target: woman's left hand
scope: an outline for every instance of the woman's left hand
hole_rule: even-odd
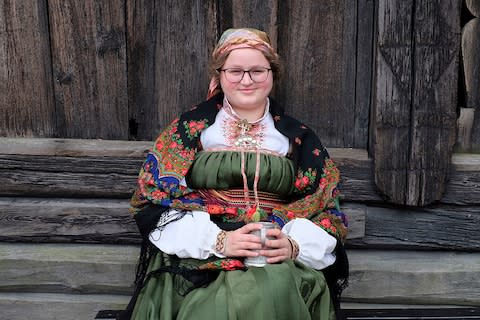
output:
[[[292,248],[290,242],[285,234],[279,229],[269,229],[266,234],[269,237],[274,237],[275,239],[265,241],[265,249],[260,250],[260,255],[267,256],[267,263],[277,263],[291,258],[292,254]]]

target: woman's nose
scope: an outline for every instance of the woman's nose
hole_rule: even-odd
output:
[[[251,77],[250,74],[250,72],[246,71],[245,70],[242,78],[241,81],[242,84],[250,84],[254,82]]]

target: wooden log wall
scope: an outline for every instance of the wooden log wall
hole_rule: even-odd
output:
[[[50,137],[55,134],[55,103],[53,95],[52,58],[50,54],[48,12],[45,1],[40,0],[35,2],[17,1],[0,1],[0,136],[25,136]]]
[[[220,33],[227,28],[249,26],[267,30],[284,61],[285,73],[276,82],[274,94],[289,112],[313,128],[327,147],[350,147],[366,149],[375,157],[375,184],[388,201],[404,205],[426,205],[440,200],[445,189],[445,182],[456,132],[456,85],[458,68],[460,0],[441,0],[433,5],[423,1],[346,1],[326,0],[303,3],[296,1],[222,0],[194,1],[187,4],[172,0],[160,2],[124,0],[120,1],[40,1],[30,5],[18,5],[16,0],[6,0],[0,4],[3,51],[4,56],[2,89],[0,135],[11,137],[43,137],[151,140],[178,114],[204,99],[209,79],[207,70],[208,58]],[[472,121],[471,137],[476,137],[476,123]],[[468,7],[475,13],[475,4],[469,0]]]
[[[182,111],[188,110],[195,104],[205,99],[208,86],[208,79],[207,68],[208,58],[216,42],[218,32],[217,27],[218,19],[216,11],[216,1],[212,0],[180,1],[171,0],[159,2],[147,1],[127,1],[127,22],[128,56],[129,60],[128,69],[129,119],[130,128],[129,133],[131,139],[150,140]]]
[[[99,309],[123,309],[132,293],[134,271],[139,249],[140,238],[135,223],[127,211],[129,197],[135,185],[138,170],[151,143],[107,140],[0,138],[0,318],[21,319],[49,306],[39,319],[51,319],[62,313],[62,319],[91,319]],[[351,267],[350,285],[344,295],[343,301],[362,305],[395,303],[409,306],[417,304],[480,306],[480,285],[478,277],[480,256],[480,235],[477,227],[480,222],[480,155],[458,154],[454,156],[448,186],[448,194],[435,206],[408,209],[386,204],[376,192],[373,177],[373,162],[364,149],[330,148],[330,153],[342,172],[341,189],[343,193],[342,207],[350,219],[350,231],[347,243]]]
[[[249,26],[266,30],[283,58],[286,72],[276,83],[276,96],[285,104],[288,111],[315,129],[327,146],[367,148],[368,134],[368,113],[370,101],[372,60],[371,56],[374,6],[372,0],[364,0],[356,2],[328,0],[300,3],[295,1],[261,0],[200,0],[184,2],[170,0],[158,2],[125,0],[117,1],[40,0],[33,3],[16,0],[7,0],[0,3],[1,83],[1,102],[0,135],[10,137],[42,137],[152,140],[164,126],[179,114],[205,98],[209,81],[207,66],[210,54],[221,32],[228,28]]]
[[[73,137],[119,139],[128,139],[126,128],[128,108],[126,67],[125,10],[125,3],[114,0],[98,1],[53,0],[48,2],[52,64],[56,118],[56,135],[62,137]]]
[[[62,139],[24,139],[0,138],[0,241],[17,242],[76,242],[138,244],[140,239],[135,224],[127,212],[128,200],[134,189],[139,168],[144,158],[144,153],[150,146],[150,142]],[[459,154],[454,156],[446,194],[438,204],[422,208],[404,208],[387,205],[377,193],[373,181],[373,162],[363,149],[353,149],[333,148],[329,151],[342,172],[341,188],[345,210],[352,220],[352,228],[347,246],[359,249],[422,249],[476,251],[480,252],[480,236],[477,229],[480,218],[480,155]],[[32,222],[36,227],[32,229]]]
[[[480,154],[455,154],[449,159],[455,137],[457,57],[461,46],[468,98],[464,109],[471,114],[470,147],[461,151],[475,151],[478,111],[475,119],[478,55],[477,42],[478,2],[465,0],[473,22],[466,23],[460,35],[460,0],[421,1],[327,0],[305,2],[270,0],[196,0],[185,3],[171,0],[159,2],[140,0],[103,1],[41,0],[31,3],[14,0],[0,1],[0,200],[0,317],[12,320],[30,318],[33,313],[40,319],[92,319],[98,309],[122,309],[130,297],[140,237],[126,209],[144,154],[152,142],[125,140],[152,140],[159,130],[181,111],[204,99],[208,84],[207,59],[220,33],[227,28],[250,26],[268,31],[284,62],[286,72],[276,83],[274,96],[286,105],[287,111],[310,125],[319,135],[342,172],[343,207],[350,219],[350,231],[347,243],[351,265],[350,285],[343,300],[355,303],[448,304],[480,306],[479,264],[480,258]]]

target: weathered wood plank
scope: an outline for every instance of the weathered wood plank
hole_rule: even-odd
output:
[[[75,196],[108,197],[128,197],[134,187],[138,171],[151,142],[62,139],[18,139],[0,138],[0,195],[28,195],[30,191],[39,195],[47,195],[61,197]],[[340,169],[342,177],[340,188],[346,201],[358,201],[383,202],[382,196],[378,195],[372,177],[372,161],[365,150],[342,148],[329,148],[329,153]],[[452,158],[452,164],[445,193],[441,202],[449,204],[476,205],[480,204],[480,155],[470,154],[455,154]],[[101,181],[101,185],[94,185],[94,181]]]
[[[454,308],[452,307],[464,308],[468,308],[468,306],[459,306],[448,304],[450,305],[436,305],[414,304],[406,304],[384,303],[377,303],[373,302],[371,303],[349,302],[341,302],[342,309],[356,310],[363,309],[381,309],[385,310],[390,309],[415,309],[419,308],[430,309],[436,308],[437,309]]]
[[[457,137],[457,143],[455,146],[455,152],[472,152],[472,137],[473,125],[475,117],[475,108],[460,108],[460,114],[457,123],[458,130]]]
[[[446,320],[463,319],[475,319],[480,318],[480,307],[462,306],[454,306],[450,305],[434,306],[427,307],[411,305],[400,305],[396,308],[389,307],[385,308],[377,304],[376,307],[369,308],[368,304],[360,308],[348,309],[343,309],[343,313],[348,320],[364,320],[368,319],[383,320],[389,320],[394,319],[399,320],[422,319],[442,319]]]
[[[441,199],[448,170],[449,161],[456,135],[456,100],[457,88],[450,83],[457,83],[460,13],[460,2],[455,0],[441,0],[435,6],[427,2],[403,1],[383,1],[379,3],[379,32],[378,49],[381,53],[377,66],[377,77],[375,121],[375,180],[379,188],[392,203],[417,206],[427,205]],[[450,12],[447,17],[443,12]]]
[[[152,140],[158,135],[159,131],[163,128],[181,112],[186,110],[205,99],[209,81],[207,69],[207,64],[210,53],[216,43],[217,29],[216,1],[212,0],[178,1],[171,0],[162,2],[150,1],[127,1],[128,59],[128,81],[130,138],[142,140]]]
[[[123,294],[127,295],[132,293],[135,274],[136,261],[139,255],[139,246],[59,244],[10,244],[0,243],[0,280],[0,292],[61,293],[108,294]]]
[[[18,198],[0,197],[0,241],[8,242],[61,243],[71,242],[80,243],[127,244],[138,244],[142,241],[133,217],[128,213],[129,200],[107,199],[60,199],[38,198]],[[349,230],[348,239],[361,238],[365,236],[365,220],[366,208],[360,205],[346,207],[345,212],[349,217]]]
[[[347,82],[355,82],[355,77],[346,78],[347,71],[345,65],[344,56],[355,60],[355,51],[346,50],[352,46],[348,42],[352,37],[345,37],[344,16],[348,4],[343,1],[326,0],[310,2],[292,1],[279,1],[278,19],[278,49],[283,59],[286,72],[276,84],[275,96],[285,107],[288,112],[307,124],[317,133],[326,147],[353,147],[355,119],[355,114],[345,100],[348,95],[349,99],[355,92],[344,92],[344,87],[351,87]],[[356,24],[356,19],[350,20],[345,22]]]
[[[372,149],[375,159],[375,182],[380,192],[384,193],[389,201],[396,203],[405,203],[407,187],[408,149],[409,144],[411,92],[412,80],[412,64],[413,56],[411,35],[413,27],[411,21],[413,1],[398,1],[388,0],[378,2],[377,23],[376,64],[374,90],[374,110],[372,110],[373,145]]]
[[[0,138],[0,195],[27,195],[33,193],[39,196],[77,197],[129,197],[134,188],[139,169],[144,158],[145,149],[150,147],[151,142],[114,142],[110,144],[104,141],[96,140],[68,140],[47,139],[41,141],[37,139],[28,140],[21,140],[17,146],[16,140]],[[381,199],[375,192],[373,183],[371,179],[371,162],[365,150],[351,149],[340,149],[330,148],[330,153],[339,166],[342,173],[342,192],[345,199],[357,201],[380,201]],[[46,154],[63,155],[49,158]],[[116,157],[108,157],[110,151]],[[90,154],[96,157],[84,157]]]
[[[361,238],[348,240],[346,245],[350,248],[375,249],[406,249],[425,250],[432,249],[470,251],[480,252],[480,233],[477,228],[480,223],[480,206],[454,206],[438,205],[419,209],[411,208],[397,208],[366,206],[365,236]],[[347,207],[356,207],[356,204],[347,204]]]
[[[371,0],[366,0],[362,1],[356,1],[357,11],[356,17],[357,21],[357,28],[353,35],[356,37],[356,72],[355,76],[356,80],[355,85],[355,115],[354,138],[353,147],[367,149],[369,136],[368,132],[369,128],[369,116],[372,103],[372,94],[373,72],[374,68],[373,63],[374,59],[373,54],[375,29],[374,31],[375,20],[374,16],[375,10],[375,1]],[[351,9],[355,7],[350,2],[347,7]],[[355,60],[350,57],[350,61]]]
[[[48,156],[81,157],[109,157],[132,158],[144,158],[148,150],[153,146],[153,142],[147,141],[104,140],[88,139],[45,139],[35,138],[31,139],[25,138],[0,138],[0,154],[7,155],[25,155]]]
[[[366,221],[366,215],[367,209],[365,205],[355,205],[348,206],[343,205],[342,210],[348,218],[348,228],[347,241],[354,239],[361,238],[365,237]]]
[[[94,197],[127,198],[132,194],[136,184],[136,179],[142,160],[138,159],[86,158],[61,157],[25,156],[0,156],[0,195],[23,195],[74,197]]]
[[[37,198],[11,198],[5,197],[0,199],[0,241],[46,243],[44,242],[59,243],[73,242],[77,243],[130,244],[138,244],[142,241],[133,217],[128,212],[129,203],[127,199],[118,200],[114,199],[59,199]]]
[[[480,285],[478,275],[480,271],[480,254],[443,252],[387,251],[378,251],[348,250],[351,268],[350,284],[343,296],[345,301],[408,304],[435,304],[480,305]],[[117,246],[53,244],[46,245],[30,244],[0,244],[0,291],[12,290],[37,292],[44,290],[51,292],[70,292],[95,294],[99,292],[115,292],[127,294],[131,292],[135,266],[139,251],[137,247]]]
[[[445,183],[449,168],[450,159],[456,139],[457,101],[457,86],[458,74],[460,39],[460,22],[461,2],[457,0],[442,0],[433,5],[427,2],[416,1],[414,12],[414,59],[413,68],[414,72],[411,113],[411,123],[409,159],[407,175],[408,184],[405,205],[425,205],[440,200],[445,188]]]
[[[341,181],[339,187],[341,191],[342,197],[345,201],[364,201],[383,202],[383,198],[378,194],[373,179],[373,169],[372,160],[368,156],[366,150],[342,148],[329,148],[329,156],[334,160],[340,171],[341,175]]]
[[[55,135],[55,118],[54,113],[55,109],[53,97],[49,33],[47,10],[47,1],[43,0],[35,2],[7,0],[0,2],[0,113],[0,136],[31,136],[50,137]]]
[[[362,139],[364,141],[368,138],[367,132],[363,131],[365,127],[357,127],[359,120],[368,115],[368,109],[362,109],[366,106],[357,106],[356,102],[357,88],[357,67],[359,63],[359,53],[362,49],[363,44],[359,46],[358,41],[359,33],[363,31],[359,30],[360,26],[359,20],[362,18],[357,15],[364,12],[359,9],[363,5],[359,5],[358,1],[352,2],[344,1],[344,7],[340,9],[344,19],[336,23],[342,23],[340,28],[342,33],[341,38],[342,46],[338,52],[336,68],[337,72],[341,72],[340,76],[343,80],[340,88],[342,93],[341,101],[351,115],[348,118],[343,115],[344,121],[353,121],[348,124],[342,123],[338,123],[342,126],[349,125],[349,135],[348,137],[350,145],[338,145],[345,147],[366,148],[366,143],[361,143]],[[338,108],[338,105],[326,111],[332,113]],[[320,127],[329,125],[320,123]],[[363,92],[357,92],[361,96]],[[356,140],[358,145],[354,144]]]
[[[480,204],[480,154],[454,154],[452,157],[452,164],[449,176],[449,180],[446,186],[445,192],[441,202],[452,204],[466,205],[471,204]]]
[[[127,244],[138,244],[141,240],[136,226],[128,211],[128,199],[59,199],[37,198],[16,198],[2,197],[0,201],[0,241],[11,242],[32,242],[37,243],[56,242]],[[477,227],[480,222],[480,206],[438,206],[420,209],[407,209],[369,206],[353,203],[343,203],[342,207],[349,219],[350,228],[347,241],[348,248],[414,249],[432,249],[473,251],[480,252],[480,236]]]
[[[97,294],[91,295],[67,294],[37,293],[0,293],[0,315],[1,319],[16,320],[23,320],[27,319],[44,320],[60,319],[65,320],[93,320],[99,310],[123,310],[129,302],[130,296]]]
[[[96,140],[87,140],[86,144],[81,140],[68,140],[44,139],[22,140],[0,138],[0,195],[28,196],[32,194],[39,196],[72,197],[99,197],[128,198],[134,188],[139,169],[144,158],[145,149],[150,146],[150,142],[111,142]],[[336,148],[329,148],[330,154],[340,169],[342,177],[340,188],[345,201],[354,201],[383,202],[382,196],[378,195],[372,177],[372,161],[364,150]],[[449,204],[476,205],[480,204],[480,155],[468,154],[455,154],[452,159],[450,174],[445,193],[441,201]],[[21,147],[15,146],[18,140]],[[108,157],[109,153],[116,157]],[[48,156],[51,154],[63,156]],[[91,154],[96,157],[86,157]]]
[[[220,27],[220,32],[232,27],[235,28],[250,27],[265,31],[269,36],[272,44],[275,49],[277,46],[277,23],[278,1],[274,0],[227,0],[223,1],[220,1],[219,9]]]
[[[91,1],[53,0],[48,2],[50,25],[51,47],[53,64],[55,99],[58,130],[58,135],[65,138],[83,138],[128,139],[128,112],[125,27],[125,1]]]
[[[351,269],[349,285],[342,296],[344,301],[407,304],[444,304],[480,306],[480,279],[478,275],[480,271],[480,253],[427,252],[403,251],[378,251],[348,250]]]
[[[466,97],[466,107],[470,109],[472,114],[472,126],[468,142],[465,147],[467,151],[480,152],[480,68],[478,67],[480,64],[480,39],[478,35],[480,34],[480,19],[477,11],[477,17],[468,22],[463,28],[462,41],[462,46],[463,68],[465,77]],[[470,4],[472,13],[475,11],[473,1]]]

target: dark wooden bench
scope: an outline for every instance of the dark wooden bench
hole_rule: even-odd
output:
[[[423,319],[434,320],[473,319],[480,319],[480,308],[476,307],[446,307],[442,308],[406,308],[384,309],[347,309],[343,310],[346,320],[371,320],[386,320]],[[115,319],[116,317],[122,310],[100,310],[94,319]]]
[[[397,320],[410,319],[427,319],[431,320],[436,319],[480,319],[480,308],[474,307],[459,307],[449,308],[447,307],[443,308],[409,308],[387,309],[350,309],[344,310],[345,314],[347,320],[359,319],[366,320],[370,319],[381,320],[393,319]]]

